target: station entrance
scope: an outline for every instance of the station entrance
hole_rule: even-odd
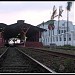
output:
[[[9,39],[12,38],[19,38],[21,42],[20,43],[18,46],[31,47],[39,47],[43,46],[42,43],[43,42],[39,42],[39,38],[41,38],[41,34],[43,31],[47,31],[44,29],[40,28],[36,26],[34,26],[30,24],[24,23],[24,20],[18,20],[17,23],[9,25],[7,25],[3,31],[4,31],[3,34],[3,38],[5,42],[5,44],[8,44]]]

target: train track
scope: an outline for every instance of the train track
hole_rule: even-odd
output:
[[[47,50],[36,48],[28,48],[26,49],[34,50],[35,52],[39,52],[37,51],[41,52],[45,52],[51,55],[58,57],[61,56],[59,57],[68,58],[66,57],[71,58],[75,59],[75,54],[71,54],[60,52],[53,51],[51,50]]]
[[[5,50],[1,53],[0,58],[1,59],[6,52],[7,52],[8,48],[5,49],[4,47]],[[3,50],[3,49],[2,48],[2,50]]]
[[[4,53],[0,56],[0,63],[1,61],[0,66],[0,73],[56,73],[56,72],[47,67],[41,63],[31,57],[24,52],[17,48],[13,47],[6,49]]]
[[[19,49],[20,49],[24,52],[37,60],[45,65],[49,68],[50,68],[58,73],[59,72],[60,74],[61,70],[60,72],[60,67],[62,64],[65,69],[64,63],[67,62],[67,59],[71,60],[72,59],[75,63],[75,55],[68,54],[64,53],[51,51],[49,50],[50,51],[36,48],[27,48],[19,47]],[[74,63],[73,65],[75,66]],[[68,65],[69,65],[69,64],[68,63]],[[58,68],[58,66],[59,66],[59,67]],[[57,70],[58,70],[58,71],[57,72]],[[65,71],[64,70],[64,72],[65,72]]]

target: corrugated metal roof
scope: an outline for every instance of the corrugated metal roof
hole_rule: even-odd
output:
[[[45,22],[44,21],[45,24],[48,23],[52,25],[53,24],[55,23],[53,22],[57,20],[49,20]],[[43,22],[41,24],[37,25],[37,27],[41,26],[43,23]]]

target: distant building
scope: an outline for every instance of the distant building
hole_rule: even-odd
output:
[[[44,46],[49,45],[49,47],[51,43],[52,45],[52,43],[58,45],[56,46],[70,45],[75,46],[75,27],[70,20],[68,23],[68,33],[67,30],[67,21],[65,20],[60,20],[59,23],[59,31],[58,28],[58,21],[54,20],[49,20],[49,21],[41,23],[42,24],[37,25],[38,27],[46,29],[47,31],[42,32],[41,34],[41,38],[39,38],[39,42],[42,42]],[[54,25],[54,30],[53,28],[52,33],[51,30],[48,29],[48,25],[50,24],[50,25]],[[67,33],[68,35],[68,40],[67,37]]]

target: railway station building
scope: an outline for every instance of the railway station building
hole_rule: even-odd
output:
[[[19,46],[32,47],[39,47],[43,46],[42,42],[39,42],[39,38],[41,38],[41,33],[44,31],[46,31],[46,29],[40,28],[36,26],[26,23],[25,22],[24,20],[18,20],[17,23],[11,24],[12,25],[8,25],[1,23],[0,26],[0,46],[2,46],[8,44],[8,43],[11,39],[12,38],[19,38],[20,39],[20,43]],[[15,39],[13,41],[17,41]],[[15,43],[16,42],[14,42],[14,43]]]
[[[68,45],[75,46],[75,25],[73,25],[71,21],[68,21],[68,33],[67,30],[67,21],[65,20],[60,20],[59,23],[59,27],[58,25],[58,21],[54,20],[49,20],[45,22],[43,22],[40,24],[36,26],[26,23],[25,22],[24,20],[18,20],[17,23],[11,24],[12,25],[7,25],[3,23],[0,23],[0,47],[3,46],[8,43],[8,40],[9,42],[11,38],[16,38],[20,39],[20,43],[19,46],[31,47],[35,47],[50,46],[52,44],[54,44],[58,46]],[[50,28],[50,26],[53,26],[53,29]]]
[[[58,46],[68,45],[75,46],[75,25],[72,25],[74,24],[70,21],[68,21],[68,28],[67,27],[67,21],[65,20],[60,20],[59,23],[59,27],[58,25],[58,21],[54,20],[49,20],[45,22],[40,23],[42,24],[37,25],[37,27],[42,28],[48,30],[43,32],[42,31],[41,38],[39,38],[39,41],[43,43],[44,46],[50,46],[52,44],[56,44]],[[52,30],[50,26],[54,27],[53,28]],[[68,31],[66,30],[68,29]],[[59,28],[59,29],[58,30],[58,28]]]

